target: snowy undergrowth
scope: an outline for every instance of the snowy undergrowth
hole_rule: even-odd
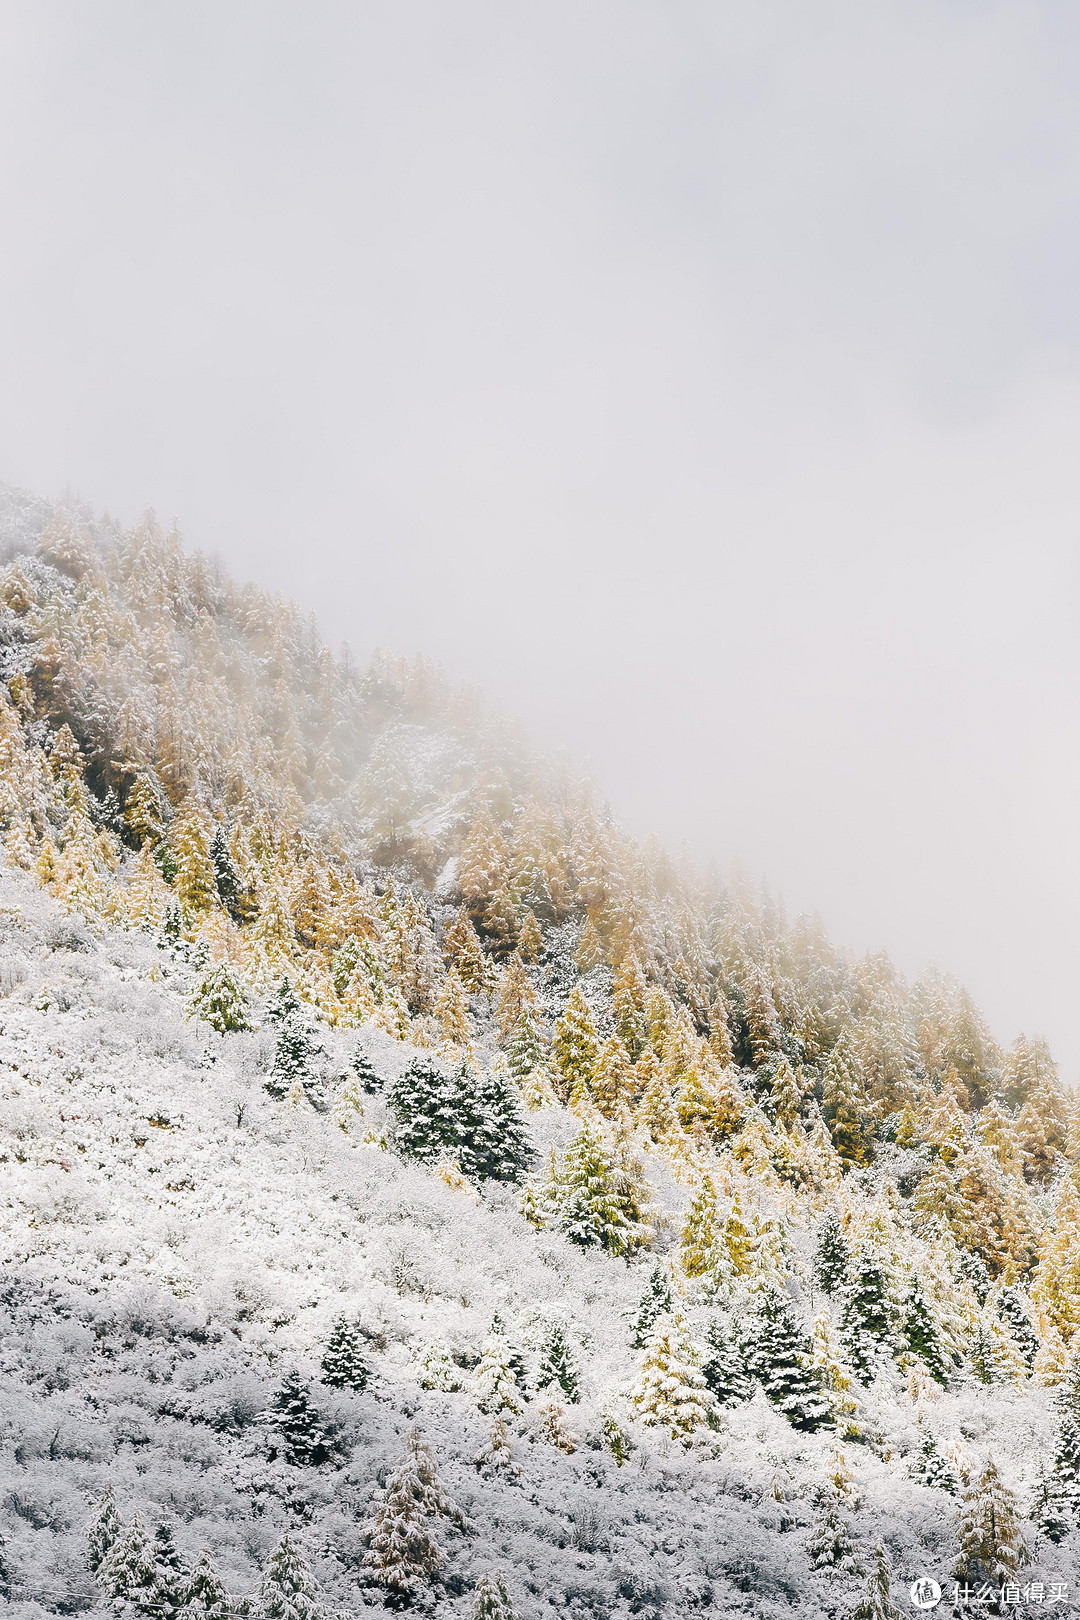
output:
[[[101,1604],[85,1561],[85,1528],[107,1482],[122,1511],[169,1522],[188,1557],[209,1545],[230,1592],[250,1593],[283,1529],[295,1529],[332,1607],[383,1607],[363,1568],[363,1526],[413,1424],[422,1430],[467,1527],[441,1530],[448,1561],[436,1598],[440,1614],[470,1613],[475,1582],[501,1568],[520,1615],[846,1614],[863,1583],[857,1572],[813,1570],[806,1550],[836,1434],[798,1434],[758,1394],[689,1450],[627,1421],[634,1450],[622,1467],[602,1441],[602,1422],[640,1372],[629,1328],[651,1261],[630,1266],[528,1226],[510,1189],[458,1190],[386,1148],[383,1103],[374,1095],[353,1113],[271,1101],[264,1088],[272,1042],[259,1033],[222,1037],[183,1016],[189,969],[148,935],[119,930],[93,936],[19,875],[0,870],[0,1151],[3,1177],[0,1300],[3,1309],[0,1510],[15,1613],[78,1612]],[[856,1549],[884,1541],[897,1575],[947,1574],[956,1544],[954,1498],[914,1483],[906,1469],[917,1413],[900,1381],[873,1393],[876,1443],[847,1446],[857,1497],[849,1506]],[[474,1372],[496,1312],[527,1362],[542,1324],[563,1321],[580,1369],[581,1398],[562,1413],[577,1449],[565,1452],[545,1438],[538,1394],[508,1414],[513,1469],[475,1466],[492,1426],[477,1404]],[[943,1444],[992,1451],[1009,1484],[1029,1498],[1053,1428],[1047,1393],[1030,1387],[924,1395],[923,1420]],[[300,1371],[333,1438],[333,1458],[318,1468],[291,1466],[268,1455],[265,1409],[289,1370]],[[320,1359],[334,1321],[359,1319],[373,1375],[363,1394],[320,1383]],[[373,1030],[325,1034],[327,1095],[360,1044],[382,1077],[397,1076],[416,1052]],[[458,1391],[421,1389],[415,1366],[434,1337],[446,1342]],[[559,1109],[529,1117],[536,1145],[567,1141],[579,1123]],[[1069,1581],[1075,1556],[1065,1542],[1043,1573]],[[651,1163],[652,1181],[669,1203],[680,1191]]]

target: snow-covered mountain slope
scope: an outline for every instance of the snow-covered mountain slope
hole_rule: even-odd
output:
[[[0,873],[0,1081],[3,1167],[3,1467],[0,1494],[10,1594],[17,1613],[74,1612],[103,1601],[85,1563],[85,1529],[108,1482],[121,1512],[170,1522],[185,1556],[208,1546],[230,1591],[249,1593],[282,1531],[293,1526],[331,1606],[353,1609],[384,1603],[363,1564],[372,1500],[417,1424],[467,1525],[440,1530],[448,1560],[437,1594],[440,1614],[471,1613],[474,1582],[500,1568],[520,1616],[844,1613],[863,1586],[858,1573],[810,1568],[837,1433],[795,1431],[759,1394],[683,1445],[635,1422],[623,1395],[640,1373],[629,1327],[650,1272],[526,1224],[511,1190],[455,1188],[385,1148],[385,1103],[342,1082],[360,1043],[381,1075],[396,1075],[415,1053],[378,1030],[326,1032],[328,1112],[270,1099],[264,1088],[274,1042],[266,1033],[221,1036],[183,1014],[190,967],[149,933],[103,929],[95,938],[19,873]],[[872,1441],[843,1447],[855,1480],[847,1507],[854,1564],[875,1540],[887,1543],[897,1576],[948,1575],[955,1545],[956,1500],[909,1477],[919,1418],[946,1448],[992,1449],[1009,1483],[1029,1491],[1052,1436],[1047,1392],[969,1387],[952,1394],[922,1384],[916,1400],[899,1377],[872,1392]],[[519,1411],[504,1410],[514,1455],[510,1469],[476,1465],[494,1421],[478,1409],[477,1366],[495,1314],[527,1364]],[[275,1431],[262,1415],[290,1370],[300,1371],[334,1446],[329,1462],[301,1467],[268,1457]],[[537,1348],[549,1323],[565,1323],[580,1376],[580,1400],[560,1403],[576,1449],[559,1449],[545,1433],[547,1395],[531,1387]],[[361,1321],[372,1378],[362,1394],[320,1383],[320,1359],[333,1324],[342,1315]],[[421,1389],[416,1366],[436,1337],[448,1346],[459,1391]],[[571,1138],[580,1122],[553,1107],[529,1117],[538,1146]],[[621,1466],[604,1437],[604,1409],[621,1421],[634,1448]],[[1073,1559],[1064,1546],[1023,1578],[1068,1579]],[[674,1208],[681,1198],[658,1160],[646,1167]]]

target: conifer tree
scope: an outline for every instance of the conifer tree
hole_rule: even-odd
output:
[[[451,1391],[461,1389],[460,1373],[452,1357],[449,1346],[441,1336],[436,1335],[427,1341],[415,1364],[415,1376],[421,1387],[434,1390]]]
[[[700,1358],[690,1341],[681,1318],[668,1314],[658,1319],[645,1347],[640,1378],[631,1392],[631,1400],[644,1424],[664,1428],[673,1438],[688,1437],[703,1426],[714,1427],[717,1422],[717,1409],[700,1367]]]
[[[88,1531],[87,1538],[87,1562],[92,1572],[97,1572],[123,1532],[124,1526],[116,1507],[112,1488],[108,1487],[101,1497],[97,1514]]]
[[[565,1328],[558,1321],[550,1323],[540,1345],[537,1365],[536,1384],[537,1390],[557,1385],[572,1404],[578,1400],[579,1377],[576,1362]]]
[[[839,1215],[835,1208],[829,1208],[823,1217],[818,1230],[813,1262],[814,1281],[827,1295],[834,1295],[845,1281],[850,1260],[850,1252]]]
[[[631,1345],[642,1348],[649,1340],[656,1322],[662,1316],[670,1314],[673,1308],[669,1274],[661,1264],[657,1263],[652,1267],[632,1324]]]
[[[552,1049],[555,1063],[560,1078],[562,1094],[567,1098],[579,1085],[592,1095],[595,1087],[599,1054],[599,1041],[592,1013],[580,987],[574,986],[563,1014],[556,1023]]]
[[[614,1255],[623,1257],[649,1241],[653,1231],[646,1221],[646,1191],[619,1155],[608,1150],[587,1123],[568,1149],[548,1194],[560,1224],[570,1241],[582,1247],[601,1246]]]
[[[1022,1289],[1015,1284],[1006,1286],[1002,1291],[998,1303],[998,1315],[1013,1339],[1027,1367],[1032,1368],[1039,1345],[1038,1335],[1032,1322],[1027,1297]]]
[[[311,1012],[300,1000],[287,975],[280,982],[266,1012],[266,1020],[277,1032],[273,1063],[265,1088],[271,1096],[279,1100],[288,1096],[295,1087],[300,1086],[312,1102],[321,1102],[314,1065],[319,1058],[325,1056],[325,1047],[316,1032]]]
[[[321,1360],[321,1382],[336,1387],[363,1391],[370,1377],[370,1368],[363,1352],[363,1336],[359,1322],[340,1316],[334,1323]]]
[[[218,1575],[209,1550],[204,1548],[197,1559],[184,1592],[182,1607],[184,1615],[192,1620],[225,1620],[234,1606]]]
[[[732,1327],[727,1327],[719,1317],[713,1317],[706,1330],[702,1374],[719,1407],[723,1408],[737,1406],[752,1396],[754,1388],[754,1379],[747,1364],[746,1356],[737,1331]]]
[[[813,1568],[846,1573],[858,1573],[861,1569],[852,1532],[852,1524],[837,1493],[828,1488],[822,1495],[819,1512],[807,1542],[807,1553]]]
[[[911,1477],[930,1487],[942,1489],[953,1495],[959,1494],[960,1484],[955,1469],[942,1452],[932,1432],[925,1430],[919,1450],[907,1467]]]
[[[515,1613],[505,1584],[500,1574],[495,1576],[487,1575],[483,1576],[477,1586],[472,1613],[472,1620],[516,1620]]]
[[[527,1007],[519,1019],[507,1049],[507,1060],[510,1072],[520,1084],[544,1064],[544,1050],[534,1023],[532,1014]]]
[[[881,1357],[890,1355],[896,1347],[894,1320],[895,1314],[889,1277],[878,1257],[863,1247],[853,1256],[848,1279],[842,1290],[840,1337],[852,1366],[865,1379],[871,1378]]]
[[[395,1138],[402,1152],[423,1162],[434,1163],[449,1156],[457,1161],[463,1174],[470,1180],[517,1180],[531,1158],[526,1129],[516,1097],[506,1077],[493,1070],[478,1078],[465,1060],[449,1072],[440,1062],[418,1058],[387,1088],[387,1100],[396,1119]]]
[[[958,1580],[971,1583],[987,1581],[993,1585],[1015,1579],[1023,1548],[1015,1496],[1003,1483],[993,1459],[988,1459],[979,1476],[964,1490],[958,1531],[960,1555],[956,1573]]]
[[[527,909],[521,922],[518,935],[518,951],[523,961],[530,964],[540,962],[544,949],[543,937],[539,922],[533,910]]]
[[[173,826],[170,839],[176,867],[175,891],[185,913],[192,916],[209,911],[218,899],[214,868],[210,855],[211,838],[208,819],[199,807],[191,805]]]
[[[826,1059],[823,1074],[823,1114],[837,1152],[846,1163],[860,1164],[866,1162],[868,1155],[868,1143],[863,1121],[865,1091],[851,1039],[845,1029]]]
[[[306,1560],[290,1536],[285,1534],[275,1549],[264,1574],[259,1593],[258,1612],[261,1620],[322,1620],[323,1613],[314,1579]]]
[[[537,1431],[542,1439],[566,1454],[573,1454],[577,1448],[576,1438],[568,1429],[565,1422],[565,1410],[558,1401],[553,1400],[542,1404],[537,1411],[538,1420]]]
[[[611,1036],[602,1043],[598,1057],[594,1089],[598,1108],[603,1115],[610,1119],[617,1117],[620,1108],[627,1104],[632,1084],[632,1070],[622,1041],[617,1036]]]
[[[680,1236],[680,1264],[687,1277],[701,1277],[716,1273],[721,1261],[719,1217],[715,1187],[710,1177],[703,1176],[688,1211]]]
[[[434,1001],[434,1013],[439,1022],[442,1043],[449,1048],[469,1048],[473,1034],[473,1026],[464,984],[452,966],[443,977]]]
[[[311,1398],[310,1389],[297,1369],[287,1372],[280,1386],[271,1399],[264,1417],[271,1432],[270,1441],[271,1455],[279,1456],[288,1464],[294,1466],[317,1466],[326,1461],[330,1453],[329,1437]]]
[[[514,1462],[514,1455],[506,1420],[498,1416],[493,1419],[487,1440],[475,1459],[475,1465],[481,1469],[486,1468],[506,1474],[510,1477],[516,1477],[519,1472]]]
[[[812,1363],[810,1341],[798,1326],[791,1303],[785,1291],[775,1284],[769,1284],[762,1291],[757,1310],[756,1328],[750,1364],[768,1399],[796,1429],[812,1430],[832,1422],[829,1403],[822,1390],[820,1372]]]
[[[903,1301],[899,1329],[899,1335],[908,1351],[919,1357],[937,1382],[947,1384],[952,1360],[943,1342],[936,1313],[916,1270],[911,1278]]]
[[[162,1589],[153,1541],[147,1532],[141,1517],[137,1512],[117,1539],[96,1572],[99,1580],[116,1614],[133,1617],[158,1614],[169,1599]]]
[[[879,1543],[874,1552],[874,1563],[863,1597],[852,1612],[851,1620],[904,1620],[902,1613],[891,1600],[891,1571],[884,1548]]]
[[[430,1452],[416,1429],[408,1437],[405,1456],[390,1478],[373,1519],[365,1527],[370,1547],[363,1561],[372,1569],[374,1579],[399,1601],[410,1601],[421,1585],[433,1579],[443,1564],[444,1558],[431,1522],[439,1514],[459,1524],[463,1520],[446,1495]]]
[[[241,883],[233,861],[224,824],[219,822],[215,827],[209,846],[209,858],[212,866],[217,894],[222,906],[234,920],[239,921],[241,917],[240,905]]]
[[[175,1613],[183,1604],[189,1580],[189,1570],[177,1548],[171,1527],[162,1521],[157,1527],[154,1538],[154,1555],[158,1578],[158,1585],[164,1610],[168,1614]]]
[[[504,1333],[493,1331],[484,1340],[481,1346],[481,1359],[475,1375],[475,1383],[478,1405],[481,1411],[496,1416],[503,1411],[517,1412],[521,1410],[521,1402],[513,1365],[513,1353]]]
[[[197,977],[187,1001],[187,1016],[201,1018],[221,1034],[246,1031],[249,1027],[247,998],[233,969],[228,962],[208,963]]]

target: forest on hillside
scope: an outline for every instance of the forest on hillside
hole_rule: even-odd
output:
[[[12,1444],[3,1583],[25,1612],[224,1613],[245,1582],[247,1612],[309,1620],[326,1606],[432,1605],[449,1614],[891,1613],[890,1585],[928,1575],[975,1604],[1065,1601],[1080,1542],[1080,1105],[1038,1037],[999,1047],[963,987],[937,971],[908,984],[883,953],[856,958],[741,877],[704,877],[651,842],[632,841],[571,768],[537,757],[520,731],[425,662],[334,655],[294,604],[233,580],[149,516],[133,528],[7,491],[0,506],[0,833],[11,898],[0,973],[0,1033],[10,1074],[5,1102],[7,1375],[42,1409],[61,1397],[32,1345],[57,1310],[76,1323],[69,1392],[102,1357],[134,1406],[200,1349],[209,1380],[266,1389],[242,1418],[199,1417],[187,1392],[174,1421],[219,1437],[205,1476],[266,1479],[260,1533],[237,1537],[244,1510],[224,1492],[143,1488],[124,1425],[82,1410],[83,1453]],[[119,1147],[115,1097],[72,1115],[97,1121],[81,1149],[66,1114],[62,1056],[115,1003],[127,1085],[152,1087],[155,1062],[179,1090],[142,1131],[169,1132],[168,1107],[198,1117],[215,1197],[230,1185],[221,1110],[234,1096],[252,1165],[269,1146],[297,1211],[339,1176],[352,1212],[320,1245],[365,1254],[385,1180],[402,1191],[403,1222],[433,1199],[456,1235],[457,1294],[441,1295],[416,1249],[314,1299],[220,1304],[205,1260],[90,1263],[105,1204],[35,1216],[30,1184],[76,1170],[139,1200],[169,1199]],[[608,1528],[566,1530],[564,1563],[586,1559],[589,1580],[543,1574],[545,1491],[582,1483],[588,1458]],[[69,1506],[53,1522],[25,1506],[19,1470],[68,1469]],[[517,1244],[527,1266],[563,1268],[549,1309],[533,1315],[510,1279]],[[536,1461],[535,1523],[495,1533],[504,1496],[518,1493],[521,1447]],[[736,1513],[731,1566],[686,1563],[714,1513]],[[650,1522],[652,1574],[630,1574],[617,1525]],[[134,1009],[144,989],[174,1041],[152,1060]],[[158,1319],[132,1328],[127,1288],[136,1276],[156,1289]],[[41,1588],[41,1537],[56,1538],[63,1578]],[[47,1122],[24,1127],[27,1085],[39,1085]],[[439,1477],[480,1481],[472,1510]],[[79,1084],[105,1084],[97,1057],[79,1061]],[[81,961],[101,964],[97,990],[77,983]],[[243,1241],[272,1272],[255,1222]],[[437,1463],[426,1430],[445,1435]]]

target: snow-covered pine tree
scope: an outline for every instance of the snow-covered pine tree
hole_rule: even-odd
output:
[[[325,1048],[317,1033],[312,1013],[300,1000],[287,976],[280,981],[266,1015],[267,1021],[278,1031],[271,1073],[265,1083],[265,1089],[274,1099],[284,1099],[299,1085],[312,1103],[321,1104],[321,1099],[315,1065],[320,1057],[325,1056]]]
[[[147,1532],[143,1519],[137,1512],[115,1542],[98,1569],[97,1576],[114,1612],[121,1616],[159,1615],[167,1598],[161,1587],[153,1539]]]
[[[513,1352],[504,1334],[493,1330],[483,1341],[481,1347],[481,1359],[474,1376],[478,1408],[489,1415],[496,1415],[503,1411],[517,1412],[521,1410],[521,1401],[513,1364]]]
[[[872,1568],[863,1597],[852,1612],[850,1620],[904,1620],[903,1614],[891,1600],[891,1570],[884,1547],[879,1544],[875,1548]]]
[[[559,1168],[555,1185],[548,1190],[548,1198],[558,1212],[558,1222],[570,1241],[582,1247],[601,1246],[617,1257],[627,1255],[650,1240],[653,1230],[646,1220],[647,1192],[624,1162],[604,1145],[588,1123],[571,1144]]]
[[[258,1620],[322,1620],[323,1613],[316,1584],[308,1563],[290,1535],[286,1533],[278,1544],[268,1563],[259,1591],[257,1606]]]
[[[534,1157],[521,1107],[519,1095],[506,1074],[496,1067],[482,1073],[477,1090],[484,1121],[483,1138],[474,1143],[477,1159],[476,1176],[482,1180],[518,1182]]]
[[[1008,1330],[1028,1368],[1032,1368],[1039,1345],[1039,1337],[1033,1325],[1030,1302],[1023,1289],[1013,1283],[1002,1290],[998,1303],[998,1317]]]
[[[958,1531],[960,1553],[956,1574],[958,1581],[974,1583],[986,1581],[993,1585],[1014,1579],[1024,1550],[1015,1496],[1004,1484],[991,1457],[986,1462],[979,1476],[964,1489]]]
[[[552,1322],[548,1326],[540,1345],[537,1361],[536,1386],[538,1390],[557,1385],[572,1404],[578,1400],[579,1377],[575,1358],[564,1326],[559,1322]]]
[[[834,1490],[828,1489],[821,1494],[819,1509],[806,1544],[806,1551],[813,1568],[852,1574],[859,1573],[862,1567],[858,1557],[852,1524],[842,1502]]]
[[[225,825],[219,821],[215,827],[210,843],[209,854],[218,896],[223,907],[235,921],[240,919],[239,905],[241,892],[241,883],[229,849],[228,838]]]
[[[243,1032],[249,1028],[247,999],[242,986],[230,963],[224,962],[206,964],[197,976],[187,1002],[188,1016],[200,1018],[207,1022],[219,1033]]]
[[[867,1248],[861,1248],[852,1258],[846,1282],[843,1286],[840,1325],[840,1338],[852,1366],[865,1380],[870,1380],[882,1359],[890,1356],[896,1348],[895,1307],[892,1297],[891,1280],[880,1258]]]
[[[1080,1419],[1070,1406],[1065,1406],[1060,1419],[1054,1456],[1051,1466],[1041,1477],[1032,1516],[1041,1535],[1056,1544],[1080,1522]]]
[[[264,1416],[269,1431],[268,1442],[271,1456],[278,1456],[290,1466],[317,1466],[326,1461],[330,1454],[329,1435],[311,1398],[309,1386],[296,1368],[286,1373],[281,1384],[272,1397]]]
[[[813,1273],[815,1284],[829,1295],[833,1295],[845,1282],[850,1261],[850,1253],[838,1211],[830,1207],[822,1218],[818,1231],[813,1260]]]
[[[795,1428],[813,1430],[832,1421],[829,1402],[823,1391],[820,1371],[812,1364],[810,1339],[798,1326],[790,1299],[784,1290],[776,1284],[768,1284],[763,1288],[758,1304],[750,1366],[769,1400]]]
[[[532,1011],[526,1006],[517,1022],[507,1048],[507,1062],[511,1075],[520,1083],[544,1064],[544,1048],[536,1029]]]
[[[942,1384],[947,1384],[952,1365],[951,1358],[943,1344],[936,1313],[916,1269],[912,1274],[901,1306],[899,1334],[907,1351],[920,1359],[936,1381]]]
[[[421,1585],[433,1579],[445,1560],[431,1523],[440,1514],[460,1525],[463,1518],[445,1494],[433,1459],[418,1430],[412,1430],[407,1440],[405,1456],[389,1479],[373,1519],[364,1527],[370,1545],[364,1561],[373,1572],[373,1578],[399,1601],[410,1601]]]
[[[707,1175],[702,1177],[685,1219],[680,1236],[680,1263],[685,1274],[690,1278],[715,1276],[726,1253],[719,1241],[719,1220],[716,1190],[712,1179]]]
[[[488,1575],[483,1576],[477,1585],[472,1612],[472,1620],[516,1620],[515,1613],[505,1584],[500,1573],[494,1576]]]
[[[182,1609],[186,1620],[224,1620],[235,1607],[220,1579],[209,1550],[203,1548],[196,1561],[184,1591]]]
[[[97,1513],[87,1532],[87,1562],[91,1571],[96,1573],[122,1534],[125,1526],[116,1507],[113,1489],[108,1486],[100,1499]]]
[[[459,1369],[453,1361],[449,1346],[441,1336],[436,1335],[427,1341],[415,1364],[415,1376],[421,1388],[445,1391],[454,1391],[461,1389],[461,1377]]]
[[[365,1092],[371,1096],[383,1091],[384,1082],[375,1069],[371,1060],[361,1048],[357,1048],[351,1061],[351,1071]]]
[[[726,1325],[720,1317],[714,1316],[705,1331],[702,1374],[719,1407],[731,1407],[739,1405],[753,1394],[755,1380],[747,1364],[746,1355],[735,1327]]]
[[[340,1315],[335,1321],[327,1340],[321,1362],[321,1382],[336,1387],[363,1391],[370,1377],[370,1367],[363,1352],[364,1336],[359,1322]]]
[[[651,1268],[648,1280],[632,1323],[631,1344],[636,1348],[641,1348],[646,1344],[659,1317],[669,1314],[672,1310],[672,1294],[669,1274],[661,1264],[657,1263]]]
[[[953,1466],[941,1450],[932,1432],[925,1430],[918,1454],[908,1463],[908,1471],[911,1477],[930,1487],[944,1490],[953,1495],[958,1495],[960,1484]]]
[[[658,1319],[645,1347],[640,1378],[630,1393],[633,1404],[644,1425],[662,1427],[674,1438],[688,1438],[701,1428],[718,1426],[716,1403],[701,1371],[699,1355],[690,1340],[683,1322],[676,1315],[666,1315]]]
[[[156,1528],[154,1538],[154,1555],[158,1579],[158,1587],[164,1614],[170,1615],[176,1612],[183,1604],[190,1576],[188,1568],[177,1547],[171,1526],[162,1521]]]
[[[515,1465],[513,1449],[506,1421],[501,1417],[496,1416],[492,1422],[486,1442],[474,1460],[477,1468],[482,1469],[487,1468],[514,1478],[519,1472]]]

